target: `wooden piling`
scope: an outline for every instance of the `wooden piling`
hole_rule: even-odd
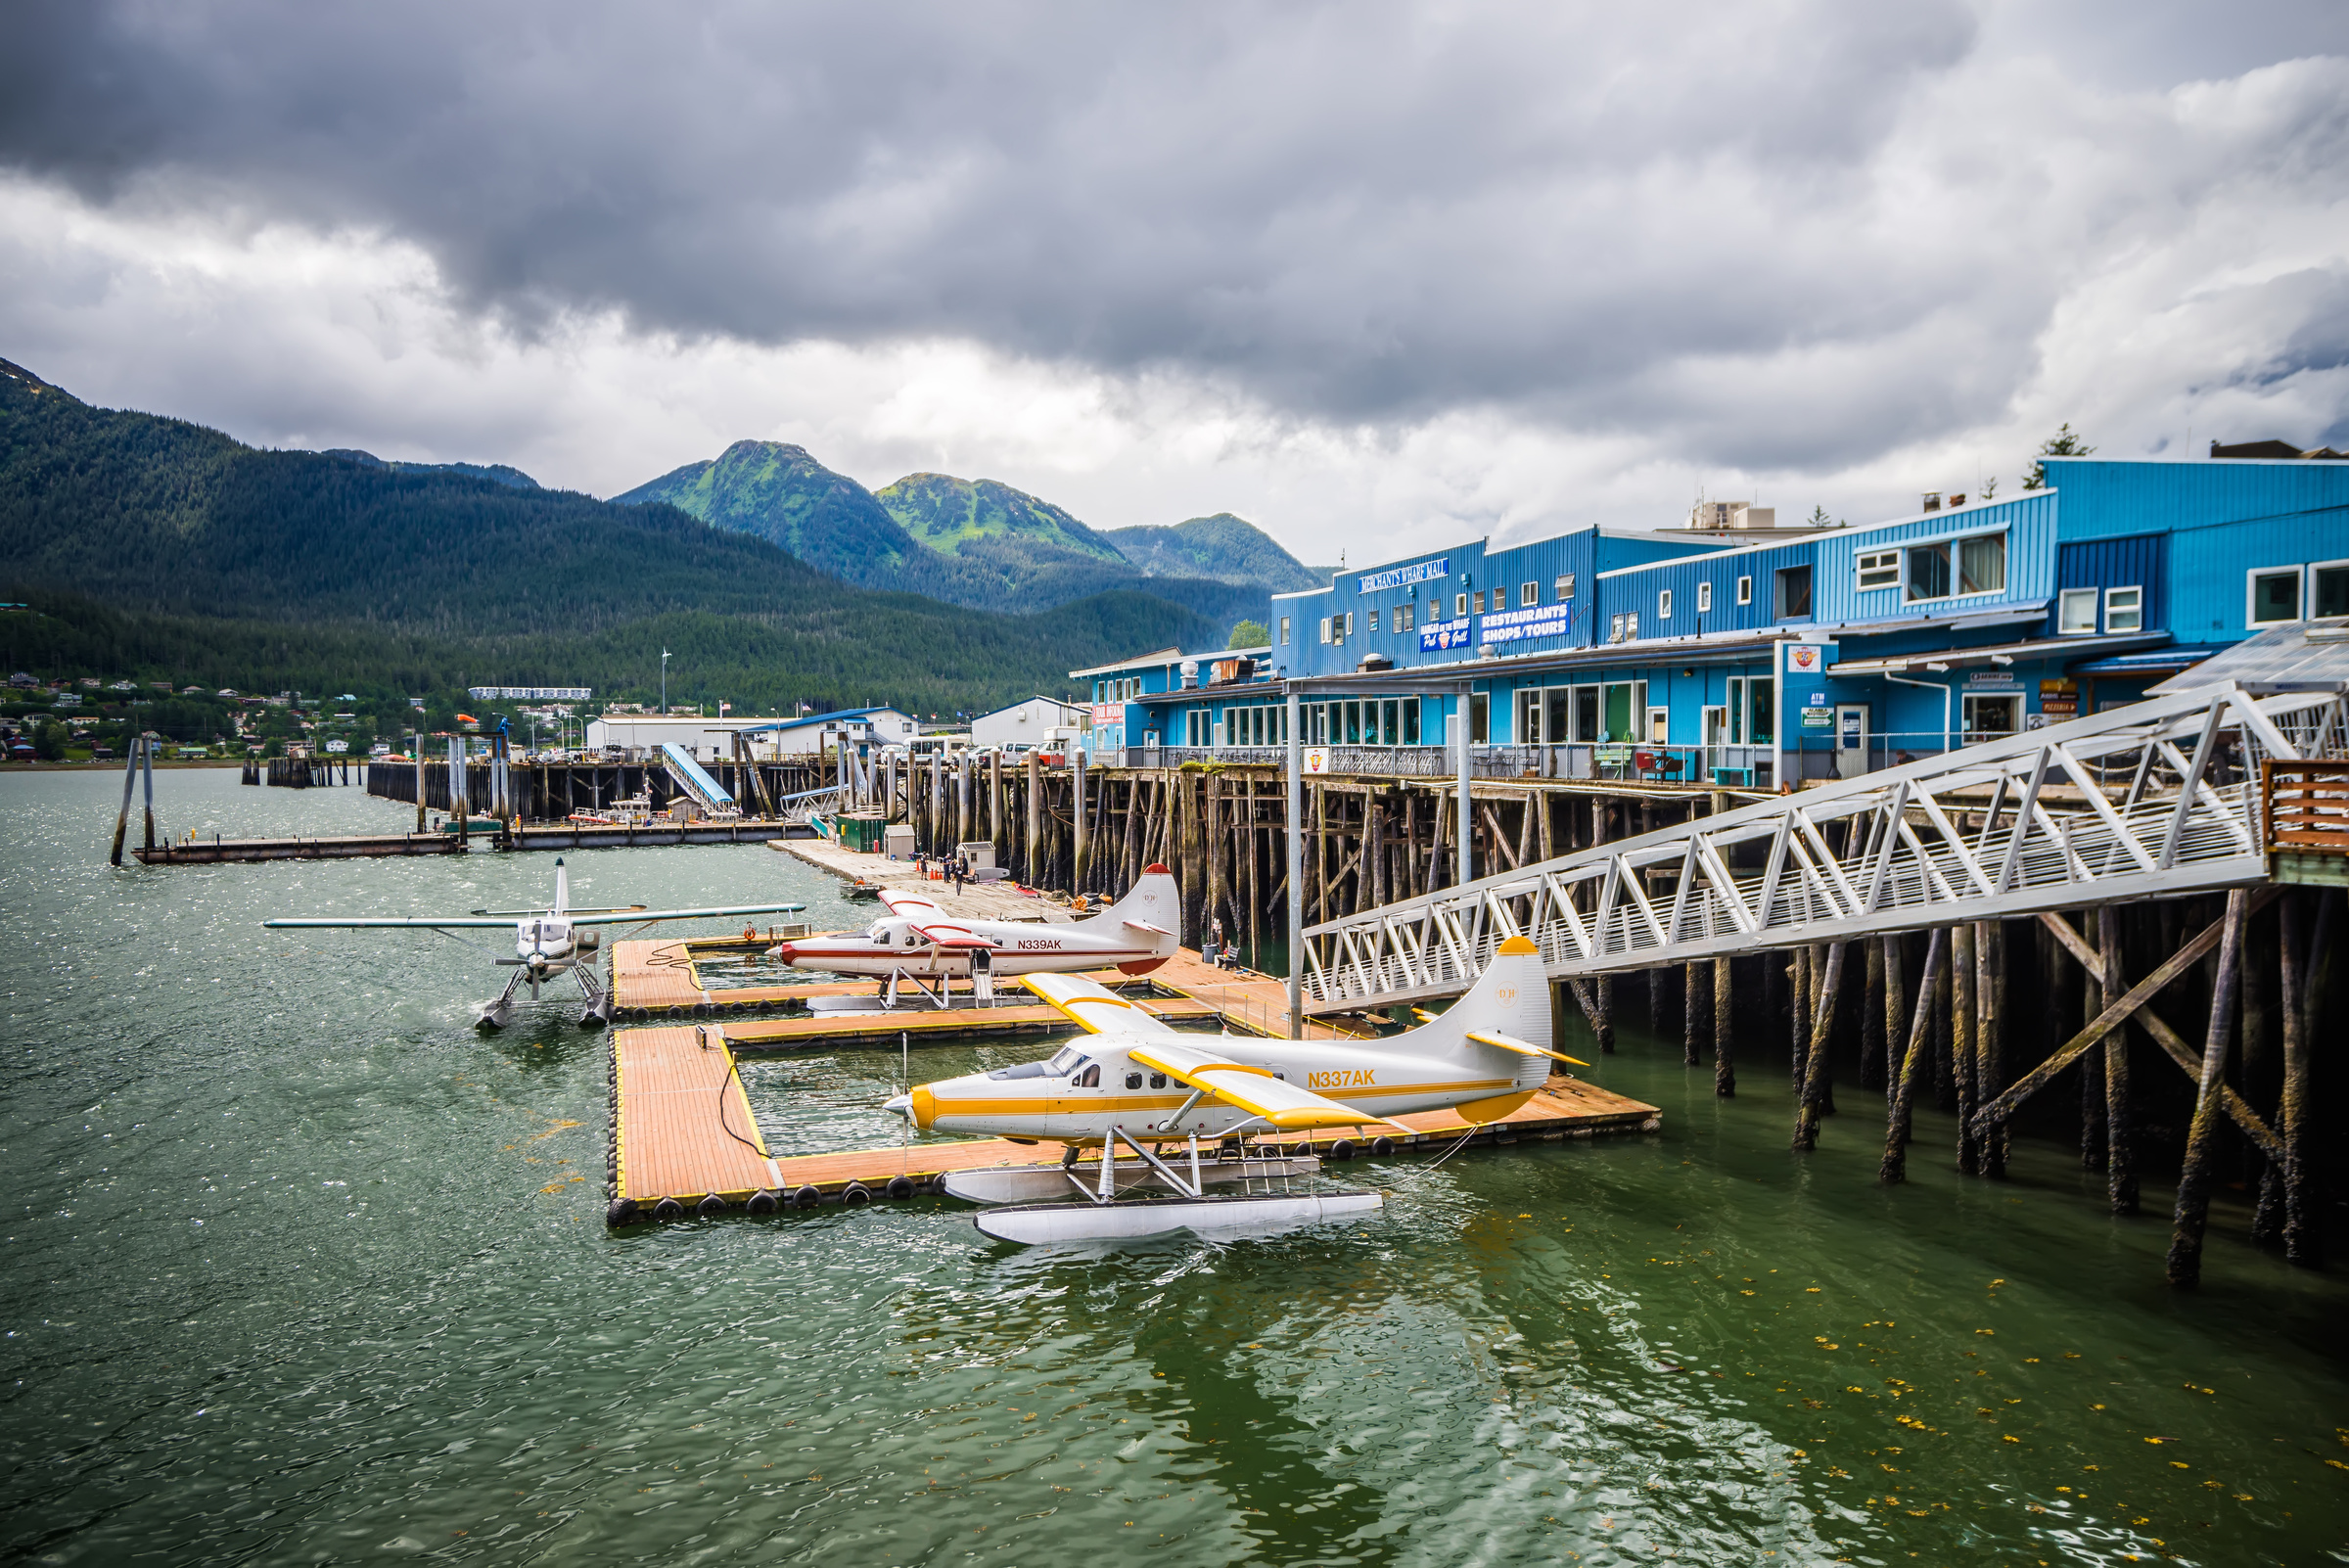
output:
[[[1735,1095],[1735,1078],[1732,1052],[1734,1005],[1732,979],[1732,959],[1724,955],[1713,961],[1714,1045],[1715,1086],[1717,1097],[1727,1098]]]
[[[1683,1066],[1695,1067],[1700,1065],[1700,1030],[1710,1019],[1712,1008],[1706,992],[1709,983],[1709,965],[1692,961],[1682,967],[1682,980]]]
[[[126,835],[128,811],[137,776],[138,750],[135,739],[126,751],[120,806],[110,855],[110,864],[120,867]]]
[[[2239,888],[2227,894],[2226,925],[2219,951],[2218,971],[2212,982],[2202,1064],[2173,1218],[2173,1233],[2165,1274],[2173,1287],[2189,1288],[2198,1285],[2211,1184],[2215,1181],[2222,1112],[2220,1101],[2228,1053],[2234,1038],[2249,893]]]
[[[1824,1107],[1824,1089],[1830,1053],[1828,1044],[1834,1022],[1847,944],[1838,942],[1827,945],[1823,961],[1819,962],[1819,977],[1813,1031],[1808,1053],[1793,1146],[1797,1151],[1816,1148],[1819,1118]]]
[[[2131,1093],[2128,1031],[2124,1026],[2107,1037],[2104,1043],[2104,1069],[2107,1184],[2109,1211],[2116,1215],[2134,1215],[2140,1211],[2140,1193],[2134,1150],[2134,1121]],[[2097,907],[2099,987],[2106,1008],[2118,1003],[2123,993],[2119,910],[2109,903]]]
[[[2280,988],[2281,995],[2282,1078],[2279,1109],[2279,1130],[2285,1148],[2281,1174],[2284,1212],[2282,1237],[2287,1261],[2304,1268],[2322,1267],[2322,1222],[2312,1189],[2310,1124],[2311,1040],[2316,1017],[2316,971],[2325,964],[2331,917],[2339,896],[2327,890],[2316,895],[2321,901],[2312,939],[2305,949],[2300,942],[2306,909],[2299,890],[2286,890],[2280,914]]]
[[[1878,943],[1884,982],[1881,997],[1881,1029],[1886,1056],[1883,1086],[1888,1107],[1897,1094],[1902,1065],[1893,1059],[1893,1053],[1901,1048],[1905,1039],[1903,1030],[1908,1022],[1903,943],[1898,934],[1882,937]]]
[[[1976,924],[1975,1046],[1975,1084],[1978,1099],[1985,1104],[1998,1096],[2004,1087],[2002,1032],[2004,950],[2003,923],[1993,920]],[[1982,1175],[1995,1178],[2004,1177],[2007,1139],[2003,1121],[1979,1136],[1977,1152]]]
[[[1933,929],[1919,984],[1913,1017],[1907,1034],[1907,1044],[1889,1073],[1895,1086],[1888,1110],[1886,1142],[1878,1178],[1886,1182],[1900,1182],[1906,1179],[1906,1150],[1910,1137],[1915,1099],[1928,1066],[1934,1019],[1945,967],[1948,939],[1947,928]]]
[[[1597,1016],[1595,1021],[1600,1051],[1604,1054],[1614,1054],[1616,1048],[1612,1018],[1614,976],[1602,975],[1596,979]]]
[[[1859,1084],[1863,1089],[1881,1089],[1886,1086],[1885,1054],[1887,1036],[1885,1024],[1885,946],[1881,940],[1871,940],[1866,945],[1865,967],[1864,1005],[1861,1020],[1861,1054],[1859,1068]]]
[[[1973,1175],[1979,1170],[1978,1143],[1970,1129],[1974,1110],[1980,1102],[1976,1090],[1975,1058],[1976,997],[1976,927],[1966,922],[1953,929],[1953,990],[1951,1005],[1952,1029],[1951,1050],[1958,1125],[1958,1167],[1963,1173]]]

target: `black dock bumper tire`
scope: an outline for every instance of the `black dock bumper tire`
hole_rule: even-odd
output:
[[[606,1219],[608,1227],[616,1228],[637,1223],[643,1218],[635,1201],[627,1198],[617,1198],[608,1205]]]

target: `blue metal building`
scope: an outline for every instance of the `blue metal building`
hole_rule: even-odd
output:
[[[1345,574],[1326,588],[1275,597],[1271,646],[1189,655],[1171,649],[1073,675],[1092,685],[1091,752],[1102,760],[1153,762],[1284,746],[1284,698],[1297,689],[1306,746],[1392,750],[1356,765],[1417,772],[1409,752],[1444,747],[1461,722],[1499,770],[1581,777],[1630,776],[1751,784],[1851,773],[2121,704],[2264,625],[2349,615],[2349,463],[2298,460],[2142,461],[2049,459],[2049,488],[1851,528],[1727,546],[1720,538],[1589,528],[1504,549],[1480,539]]]

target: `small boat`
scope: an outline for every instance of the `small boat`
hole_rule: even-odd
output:
[[[882,890],[880,885],[860,877],[848,885],[843,891],[843,896],[853,901],[870,901],[878,899]]]

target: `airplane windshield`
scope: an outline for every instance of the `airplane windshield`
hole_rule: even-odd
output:
[[[1073,1074],[1087,1061],[1084,1053],[1073,1046],[1064,1047],[1049,1060],[1046,1069],[1049,1076],[1060,1077]]]

